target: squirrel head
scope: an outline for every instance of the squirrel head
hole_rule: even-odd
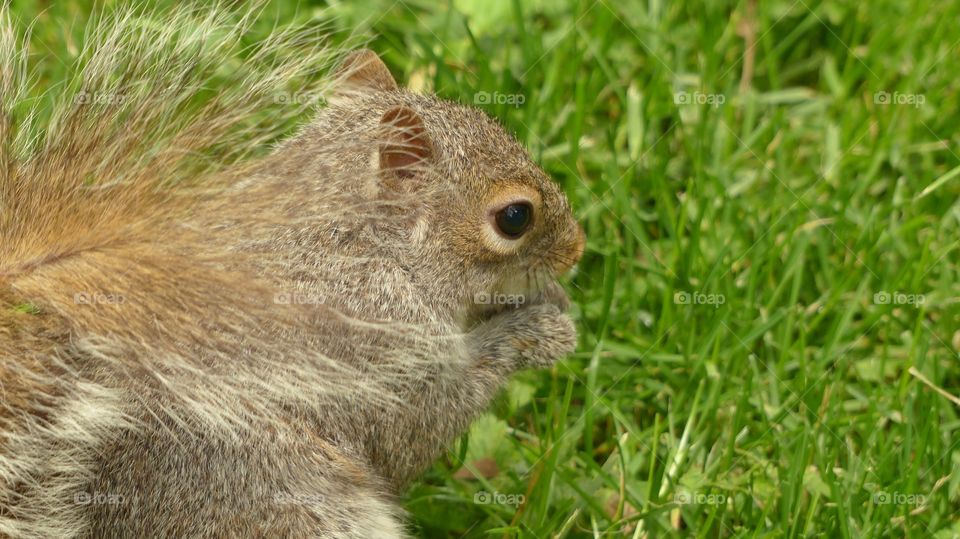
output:
[[[510,305],[529,301],[557,277],[569,271],[583,253],[585,237],[561,189],[531,160],[524,148],[493,119],[478,110],[430,96],[415,94],[399,87],[380,57],[368,50],[358,50],[347,56],[338,70],[334,90],[327,106],[298,140],[307,153],[311,148],[336,147],[341,154],[324,160],[372,173],[356,175],[362,184],[353,187],[365,197],[408,200],[403,206],[407,224],[406,237],[400,256],[402,266],[434,296],[425,300],[451,306],[454,318],[465,323]]]

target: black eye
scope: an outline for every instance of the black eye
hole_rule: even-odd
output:
[[[504,235],[513,239],[518,238],[524,234],[530,226],[532,219],[532,208],[529,204],[524,202],[509,205],[497,212],[495,218],[496,224],[500,232]]]

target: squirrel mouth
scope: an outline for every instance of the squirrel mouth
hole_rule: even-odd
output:
[[[552,279],[532,281],[522,288],[503,288],[493,291],[476,293],[473,298],[471,313],[469,318],[476,322],[486,321],[499,314],[510,310],[521,309],[529,305],[536,305],[549,302],[554,303],[553,297],[557,295],[556,290],[560,290],[562,295],[562,288]]]
[[[473,306],[473,316],[470,317],[481,321],[485,321],[499,314],[508,310],[521,308],[529,302],[528,294],[510,294],[499,292],[481,292],[474,295]]]
[[[482,322],[506,311],[547,303],[555,304],[562,310],[566,311],[569,306],[569,300],[566,293],[557,281],[558,275],[545,258],[527,268],[507,276],[489,289],[477,292],[469,300],[467,320],[471,324]]]

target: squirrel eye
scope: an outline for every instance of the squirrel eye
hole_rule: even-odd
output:
[[[523,235],[529,227],[532,221],[532,206],[528,203],[517,203],[508,205],[496,213],[495,218],[496,226],[503,235],[511,239],[516,239]]]

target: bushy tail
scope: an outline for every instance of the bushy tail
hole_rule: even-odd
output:
[[[258,18],[255,11],[238,12],[184,8],[159,15],[127,9],[99,15],[88,27],[87,38],[66,80],[55,89],[38,95],[30,83],[33,77],[27,59],[27,39],[16,27],[5,7],[0,15],[0,269],[0,277],[10,277],[52,261],[131,239],[139,226],[146,226],[170,208],[171,186],[209,186],[213,175],[261,152],[313,104],[312,96],[321,95],[328,78],[322,76],[339,52],[325,45],[321,30],[285,29],[253,44],[244,42]]]

